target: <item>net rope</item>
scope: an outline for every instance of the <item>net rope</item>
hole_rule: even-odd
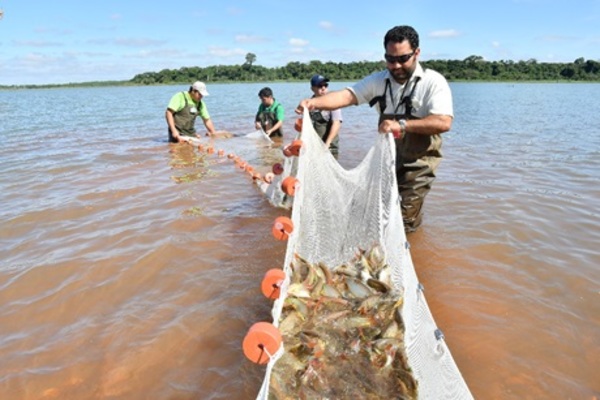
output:
[[[274,302],[272,310],[273,325],[278,326],[291,275],[290,267],[295,253],[312,262],[322,262],[331,268],[350,260],[359,248],[365,249],[377,243],[381,244],[392,271],[392,284],[402,293],[404,300],[402,315],[405,325],[405,344],[409,364],[418,383],[419,399],[469,399],[473,398],[434,320],[427,303],[422,286],[419,282],[411,259],[410,248],[404,232],[395,172],[395,146],[391,134],[383,135],[376,134],[375,143],[357,167],[347,170],[340,166],[314,130],[306,109],[303,116],[302,129],[297,138],[303,141],[299,157],[287,157],[284,163],[284,171],[269,184],[260,182],[261,189],[274,206],[291,210],[291,217],[294,228],[288,239],[283,269],[287,276],[282,284],[280,297]],[[263,382],[257,400],[268,400],[270,376],[273,366],[283,352],[283,345],[268,363]],[[281,181],[291,175],[299,180],[293,199],[281,190]]]

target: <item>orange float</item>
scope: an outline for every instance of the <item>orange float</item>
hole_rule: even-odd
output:
[[[203,144],[199,144],[198,146],[198,150],[201,151],[205,150],[204,149],[204,145]]]
[[[281,163],[277,163],[273,165],[272,170],[275,175],[279,175],[284,172],[284,168]]]
[[[295,129],[297,132],[301,132],[302,128],[302,118],[298,118],[295,122]]]
[[[262,177],[260,173],[256,172],[255,171],[252,175],[252,178],[254,181],[262,179]]]
[[[210,146],[206,148],[207,153],[209,154],[213,154],[214,152],[214,148],[211,146]]]
[[[282,342],[282,336],[278,329],[270,323],[266,322],[257,322],[251,327],[243,340],[242,346],[245,356],[251,361],[257,364],[267,364],[273,354],[275,354],[280,347]]]
[[[292,155],[292,154],[289,148],[289,145],[283,148],[283,154],[287,157],[291,157]]]
[[[227,155],[228,159],[233,159],[235,158],[235,154],[234,153],[230,153]]]
[[[290,196],[294,196],[295,194],[296,188],[297,188],[299,184],[299,180],[292,176],[288,176],[282,181],[281,188],[284,192],[285,193]]]
[[[218,151],[218,155],[219,157],[223,157],[225,153],[226,152],[222,149],[219,149]]]
[[[300,152],[300,150],[303,144],[301,140],[297,139],[299,140],[294,140],[289,146],[288,148],[290,153],[295,156],[299,156]]]
[[[268,271],[267,272],[264,277],[261,284],[261,290],[265,297],[272,300],[279,298],[280,294],[280,288],[286,276],[284,271],[278,268],[275,268]]]
[[[289,217],[281,216],[276,218],[272,228],[272,233],[275,238],[279,240],[288,240],[289,236],[293,231],[293,222]]]

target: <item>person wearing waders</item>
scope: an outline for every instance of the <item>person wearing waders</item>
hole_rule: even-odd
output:
[[[313,127],[318,135],[319,135],[332,154],[337,159],[339,152],[339,131],[341,127],[342,119],[342,113],[340,109],[332,110],[331,111],[314,109],[309,112]],[[311,89],[313,93],[313,97],[320,97],[327,93],[330,80],[321,75],[316,74],[311,79]]]
[[[379,112],[379,122],[378,131],[383,134],[393,132],[395,139],[397,180],[405,229],[407,233],[414,232],[421,225],[423,217],[423,204],[436,176],[436,170],[442,158],[442,140],[441,135],[451,129],[453,118],[453,106],[451,90],[445,78],[439,73],[431,69],[424,69],[419,62],[420,52],[418,33],[411,26],[395,26],[388,31],[384,38],[385,58],[387,69],[371,74],[350,87],[321,96],[302,100],[296,109],[297,113],[301,114],[306,106],[307,110],[320,109],[332,110],[351,105],[368,104]]]
[[[203,82],[197,81],[192,84],[187,92],[180,92],[173,95],[168,105],[165,115],[168,127],[168,134],[169,142],[175,143],[180,142],[188,142],[190,138],[199,138],[195,128],[195,121],[198,116],[201,117],[207,130],[207,136],[215,136],[215,129],[205,104],[202,98],[209,95],[206,86]]]
[[[283,107],[273,96],[273,92],[268,86],[259,91],[258,96],[261,102],[255,117],[255,129],[261,129],[271,138],[277,137],[279,138],[283,137],[282,125],[283,125],[285,111]]]

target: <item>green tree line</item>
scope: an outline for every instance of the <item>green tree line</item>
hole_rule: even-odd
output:
[[[386,66],[384,61],[360,61],[347,63],[325,62],[314,60],[307,63],[291,62],[284,66],[269,68],[254,64],[257,58],[255,54],[248,52],[242,65],[216,65],[205,67],[192,66],[175,69],[164,69],[158,72],[146,72],[135,75],[132,79],[124,81],[101,81],[63,84],[0,86],[0,88],[39,88],[62,87],[107,86],[172,84],[189,83],[199,79],[208,82],[261,82],[284,81],[307,81],[315,73],[322,74],[335,81],[357,81],[373,72],[383,70]],[[523,61],[502,60],[498,61],[485,61],[483,57],[472,55],[463,60],[436,60],[420,61],[425,68],[431,68],[441,73],[450,81],[593,81],[600,82],[600,61],[586,60],[582,57],[570,63],[556,63],[538,62],[534,59]]]
[[[282,67],[267,68],[259,65],[251,65],[257,58],[249,52],[243,65],[219,65],[204,67],[183,67],[175,70],[167,69],[157,72],[146,72],[135,76],[130,83],[146,85],[159,84],[184,83],[199,80],[210,82],[252,82],[275,81],[307,81],[315,72],[337,81],[355,81],[371,73],[385,68],[385,61],[366,61],[343,63],[312,61],[308,63],[291,62]],[[425,68],[431,68],[441,73],[450,81],[600,81],[600,62],[579,58],[571,63],[539,63],[534,59],[526,61],[485,61],[481,56],[470,56],[463,60],[430,60],[421,62]]]

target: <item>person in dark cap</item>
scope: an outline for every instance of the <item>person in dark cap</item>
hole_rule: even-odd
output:
[[[387,69],[371,74],[350,87],[329,93],[323,96],[302,100],[296,109],[296,113],[302,113],[304,109],[326,109],[331,110],[351,105],[368,104],[375,107],[379,114],[378,132],[385,134],[393,132],[396,148],[396,173],[404,226],[407,233],[415,231],[422,223],[422,210],[425,197],[431,188],[436,175],[436,170],[442,158],[441,146],[442,140],[441,135],[451,129],[454,114],[451,90],[444,76],[430,68],[423,68],[419,62],[421,51],[419,45],[419,36],[414,27],[403,25],[389,29],[383,41]]]
[[[324,110],[314,109],[310,111],[310,116],[314,129],[321,138],[332,154],[337,158],[339,151],[339,133],[342,121],[342,114],[341,109],[329,110]],[[316,73],[311,79],[311,89],[313,93],[312,98],[323,96],[327,93],[330,79]]]
[[[192,84],[187,92],[177,92],[171,99],[168,105],[165,115],[168,127],[169,142],[175,143],[180,142],[188,142],[189,138],[200,137],[196,132],[195,125],[195,121],[198,116],[201,117],[207,130],[207,136],[214,136],[216,132],[205,104],[203,98],[209,95],[206,86],[203,82],[197,81]]]
[[[255,129],[261,129],[271,138],[276,137],[283,138],[283,132],[282,127],[285,113],[284,108],[273,96],[272,90],[268,87],[265,87],[259,91],[258,96],[261,102],[255,117]]]

